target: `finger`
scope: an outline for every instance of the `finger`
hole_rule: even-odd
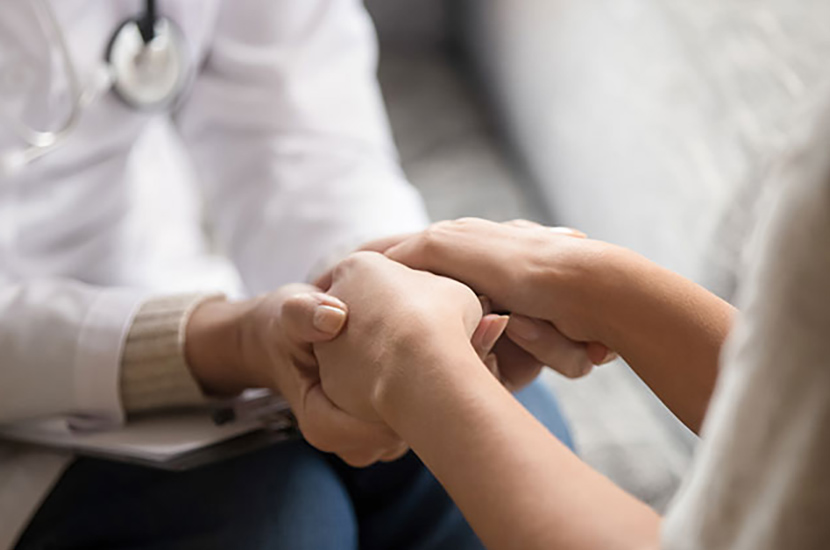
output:
[[[503,382],[501,374],[499,370],[498,361],[497,357],[495,353],[491,353],[484,357],[483,360],[484,364],[493,375],[501,382]]]
[[[400,440],[396,434],[385,425],[360,421],[345,413],[329,400],[319,383],[307,389],[304,396],[302,406],[302,414],[297,415],[300,429],[307,441],[314,447],[324,452],[333,453],[340,456],[350,452],[351,458],[373,458],[375,462],[390,449],[399,448]]]
[[[596,365],[600,366],[608,364],[615,361],[620,357],[616,352],[610,351],[609,352],[606,356],[601,362]]]
[[[313,285],[327,292],[331,287],[333,283],[333,278],[334,268],[332,267],[324,272],[313,281]]]
[[[380,456],[375,451],[355,450],[349,450],[335,453],[340,459],[352,468],[366,468],[380,461]]]
[[[327,341],[337,336],[345,324],[347,317],[347,306],[337,298],[320,292],[310,292],[289,296],[283,302],[281,310],[281,325],[287,336],[296,342],[303,343],[311,343]]]
[[[593,366],[587,355],[585,345],[571,340],[564,336],[550,323],[519,315],[512,315],[507,327],[506,332],[513,341],[542,362],[567,377],[576,378],[588,374]]]
[[[380,461],[385,462],[392,462],[398,460],[408,453],[410,449],[408,445],[405,442],[401,441],[397,448],[390,449],[380,457]]]
[[[498,378],[509,391],[514,392],[526,386],[536,379],[543,367],[543,363],[531,354],[523,349],[509,338],[501,338],[493,349],[497,359]]]
[[[371,251],[381,253],[385,253],[390,248],[406,240],[414,235],[414,233],[404,233],[377,239],[366,243],[357,249],[356,251]]]
[[[551,232],[556,234],[569,236],[582,239],[587,238],[587,234],[581,231],[568,227],[563,227],[546,227],[547,230]]]
[[[364,468],[372,465],[378,462],[393,462],[400,459],[409,451],[409,447],[402,443],[396,448],[384,454],[380,454],[374,451],[362,450],[338,452],[338,457],[345,463],[354,468]]]
[[[381,238],[368,242],[355,249],[354,252],[361,251],[371,251],[381,253],[385,253],[387,250],[413,236],[413,233],[404,233]],[[327,290],[331,287],[333,280],[333,275],[334,269],[332,268],[326,271],[314,281],[315,286]]]
[[[471,339],[471,342],[479,357],[483,360],[489,355],[498,340],[504,332],[508,324],[509,317],[501,315],[491,314],[486,314],[480,321]]]
[[[553,227],[544,226],[536,222],[523,219],[516,219],[503,223],[506,225],[514,227],[534,229],[542,228],[554,233],[579,238],[587,238],[587,236],[584,232],[568,227],[561,226]]]
[[[385,252],[386,256],[412,268],[446,276],[463,282],[474,288],[485,288],[484,281],[491,281],[493,277],[493,262],[490,236],[498,235],[502,239],[510,230],[501,224],[477,219],[463,219],[435,223],[426,230],[392,247]],[[485,279],[484,272],[489,273]]]
[[[524,219],[515,219],[506,222],[503,224],[515,227],[533,228],[537,228],[542,227],[539,223]]]
[[[597,366],[609,363],[617,359],[618,355],[603,344],[596,342],[591,342],[586,345],[586,352],[591,362]]]

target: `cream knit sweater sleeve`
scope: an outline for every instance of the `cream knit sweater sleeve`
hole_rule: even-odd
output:
[[[122,401],[125,411],[130,414],[170,408],[190,407],[206,404],[207,400],[198,383],[192,376],[185,360],[184,351],[185,329],[191,313],[204,301],[221,298],[218,294],[194,294],[155,298],[148,301],[138,311],[126,340],[122,359],[121,386]]]

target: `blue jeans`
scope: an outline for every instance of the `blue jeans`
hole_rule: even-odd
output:
[[[174,473],[81,457],[65,473],[24,532],[16,550],[53,549],[234,550],[291,550],[479,550],[483,547],[445,491],[412,452],[393,463],[382,463],[363,469],[351,468],[332,456],[318,452],[299,439],[283,443],[237,458],[180,473]],[[572,447],[570,435],[552,394],[538,381],[516,395],[521,402],[561,440]]]

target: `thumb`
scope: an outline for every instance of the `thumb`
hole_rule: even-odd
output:
[[[504,332],[508,324],[509,317],[495,314],[486,314],[481,320],[472,337],[471,342],[476,352],[481,359],[485,360],[491,352],[496,343]]]
[[[340,300],[327,294],[316,292],[310,292],[293,295],[287,298],[282,305],[281,318],[281,323],[286,335],[293,340],[300,343],[311,343],[327,341],[332,339],[340,333],[347,320],[347,306]]]

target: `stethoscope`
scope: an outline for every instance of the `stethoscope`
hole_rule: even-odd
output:
[[[55,36],[58,51],[67,74],[68,89],[71,99],[70,112],[59,129],[45,131],[37,130],[17,120],[9,120],[10,125],[27,146],[0,155],[0,175],[13,173],[57,147],[76,129],[83,111],[97,98],[110,89],[125,103],[135,109],[145,111],[155,111],[172,108],[183,95],[191,81],[193,72],[183,34],[174,22],[157,14],[155,0],[145,0],[144,11],[139,16],[125,20],[114,32],[106,49],[102,65],[88,85],[83,86],[71,57],[65,37],[48,0],[35,0],[32,4],[42,25]]]

